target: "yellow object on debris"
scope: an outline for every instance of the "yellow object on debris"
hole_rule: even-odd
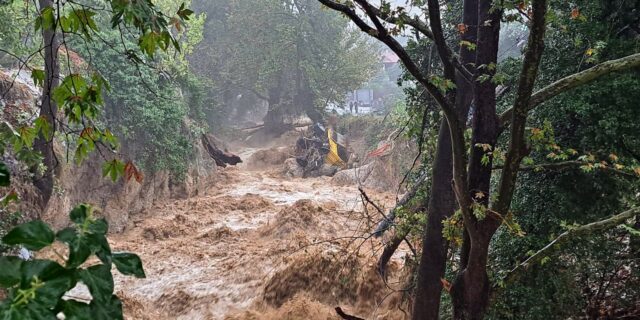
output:
[[[329,142],[329,153],[327,154],[326,161],[328,164],[341,166],[342,167],[346,166],[346,164],[344,160],[340,158],[340,157],[338,153],[338,146],[336,142],[333,138],[333,131],[330,127],[327,131]]]

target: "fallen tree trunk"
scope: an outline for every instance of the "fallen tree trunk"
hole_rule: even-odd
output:
[[[219,148],[216,143],[216,138],[209,134],[203,134],[201,138],[203,145],[206,149],[209,154],[214,160],[217,166],[224,167],[228,164],[235,165],[242,162],[240,157],[225,150]]]
[[[307,127],[313,125],[313,123],[311,122],[304,122],[302,123],[297,123],[289,124],[294,128],[300,128]],[[249,127],[241,128],[238,130],[245,131],[250,131],[259,129],[264,128],[264,122],[263,124],[259,124],[254,126]]]

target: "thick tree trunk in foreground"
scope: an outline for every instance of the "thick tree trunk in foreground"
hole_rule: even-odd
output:
[[[52,92],[59,84],[59,70],[58,51],[60,44],[57,36],[55,30],[46,30],[43,28],[45,75],[40,112],[40,116],[47,120],[54,132],[56,127],[55,121],[57,112],[57,105],[52,99]],[[43,206],[47,204],[52,194],[54,182],[54,169],[57,165],[57,161],[53,149],[53,134],[48,141],[43,135],[39,135],[34,143],[35,150],[40,152],[43,158],[43,163],[46,167],[46,171],[41,175],[36,175],[34,184],[42,194]],[[53,7],[53,0],[39,0],[40,10],[47,7]]]
[[[475,204],[486,208],[489,204],[489,194],[491,179],[492,157],[489,153],[496,144],[498,132],[498,118],[496,114],[496,102],[495,83],[491,80],[495,73],[497,59],[501,11],[493,8],[491,1],[478,1],[478,21],[484,22],[477,26],[478,34],[476,64],[478,68],[473,86],[475,106],[473,114],[471,150],[468,167],[468,189],[471,198]],[[464,264],[460,266],[461,270],[454,282],[451,293],[454,312],[454,319],[482,319],[489,302],[489,282],[486,269],[490,239],[501,222],[490,215],[481,218],[473,214],[464,217],[467,236],[465,239],[466,243],[461,254],[461,260]]]
[[[435,161],[432,171],[432,182],[431,193],[428,208],[428,220],[423,235],[423,242],[421,258],[418,268],[418,280],[412,318],[413,320],[438,319],[442,285],[440,280],[444,275],[446,265],[447,243],[443,236],[443,230],[442,221],[452,215],[456,208],[456,199],[451,187],[452,173],[452,157],[450,131],[446,120],[442,120],[438,140],[438,144]]]
[[[423,235],[422,255],[418,270],[418,279],[415,302],[412,316],[414,320],[439,320],[439,310],[442,291],[442,279],[446,270],[447,247],[448,243],[443,237],[443,228],[442,221],[452,216],[458,206],[451,183],[453,176],[453,160],[450,130],[446,119],[443,118],[438,137],[438,142],[431,181],[432,185],[427,209],[428,219]],[[455,77],[457,89],[455,103],[460,119],[466,119],[470,106],[472,98],[471,84],[458,72]],[[463,22],[467,25],[477,25],[477,0],[467,0],[464,5],[463,12]],[[475,62],[475,52],[465,47],[460,47],[460,61],[464,66]],[[471,28],[461,36],[463,40],[475,43],[477,36],[476,28]]]

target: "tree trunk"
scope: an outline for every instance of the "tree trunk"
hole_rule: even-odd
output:
[[[476,64],[477,70],[474,85],[474,96],[475,106],[473,112],[473,130],[470,159],[468,167],[468,189],[474,202],[480,206],[489,207],[489,193],[491,180],[492,158],[490,153],[496,145],[498,130],[498,118],[496,114],[496,104],[495,83],[491,80],[495,73],[497,59],[501,11],[491,7],[493,2],[480,0],[478,4],[478,21],[485,22],[478,25],[478,35]],[[490,240],[501,222],[485,211],[485,217],[476,217],[475,214],[465,218],[466,231],[461,259],[461,271],[454,282],[451,292],[452,296],[454,319],[482,319],[489,302],[489,282],[486,270]]]
[[[440,128],[437,147],[432,176],[432,183],[427,210],[428,218],[427,225],[424,231],[421,260],[418,269],[418,280],[416,292],[416,298],[413,310],[412,319],[417,320],[439,320],[439,311],[442,288],[441,280],[444,276],[446,265],[447,243],[443,238],[443,228],[442,221],[452,216],[457,207],[455,196],[451,183],[453,176],[453,161],[450,131],[446,119],[443,119]],[[466,119],[472,98],[471,84],[460,74],[456,74],[456,106],[460,119]],[[477,25],[477,0],[468,0],[464,2],[463,15],[463,23],[470,26]],[[466,47],[460,47],[460,62],[470,68],[470,64],[476,62],[475,52],[470,50]],[[475,44],[477,36],[475,28],[469,28],[469,31],[462,35],[462,39]]]
[[[58,58],[59,40],[56,34],[56,30],[46,30],[43,28],[45,75],[40,112],[40,116],[47,120],[55,134],[56,123],[57,105],[52,99],[52,92],[59,84],[59,63]],[[57,165],[57,161],[53,149],[53,133],[48,141],[44,136],[39,135],[34,143],[35,150],[40,152],[43,158],[43,163],[46,167],[46,171],[41,175],[37,175],[34,181],[34,185],[38,188],[42,195],[43,207],[47,204],[52,194],[54,182],[54,169]],[[53,7],[53,0],[39,0],[40,10],[49,7]]]
[[[294,101],[296,107],[301,106],[307,116],[311,119],[313,123],[320,123],[324,125],[324,118],[322,114],[315,105],[315,96],[309,84],[309,81],[303,77],[302,84],[299,88]]]
[[[442,286],[441,279],[444,275],[446,265],[447,243],[443,236],[443,230],[442,221],[452,215],[456,208],[456,199],[451,186],[452,174],[452,157],[450,131],[446,120],[442,120],[439,133],[437,150],[432,173],[432,184],[428,207],[428,220],[423,235],[423,242],[421,258],[418,268],[418,279],[413,310],[412,320],[438,319]]]
[[[280,79],[277,86],[269,89],[268,92],[268,108],[267,113],[263,119],[264,125],[264,130],[267,135],[271,135],[276,137],[279,136],[288,130],[284,122],[284,117],[283,106],[281,105],[282,95],[282,79]],[[284,77],[282,74],[280,78]]]

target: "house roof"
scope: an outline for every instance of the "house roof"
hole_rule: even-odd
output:
[[[382,62],[386,64],[393,64],[398,62],[399,61],[399,57],[393,52],[389,50],[385,50],[382,54]]]

